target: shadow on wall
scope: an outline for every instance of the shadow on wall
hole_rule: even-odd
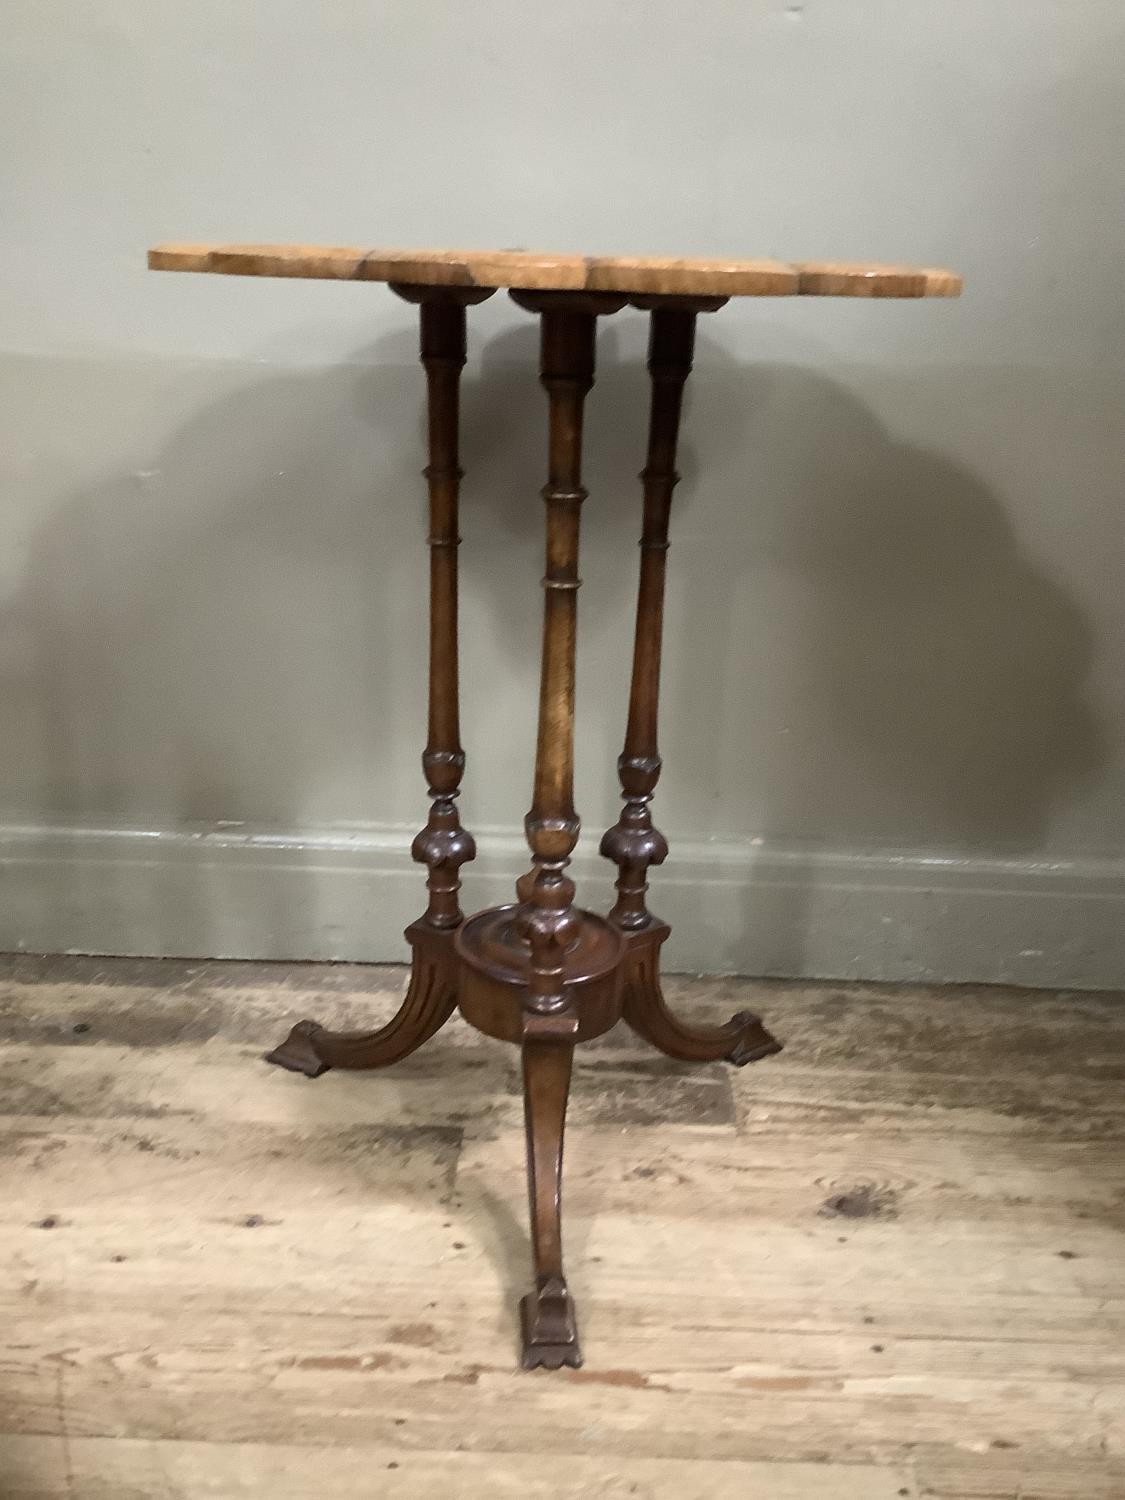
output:
[[[683,673],[678,722],[709,728],[695,743],[724,807],[744,789],[751,816],[726,824],[793,854],[783,884],[749,901],[745,915],[748,943],[771,973],[805,973],[806,904],[817,879],[815,852],[919,851],[971,858],[1035,853],[1044,847],[1053,809],[1100,770],[1107,753],[1103,728],[1084,693],[1093,653],[1092,634],[1080,611],[1022,547],[1002,503],[974,474],[933,452],[898,442],[849,389],[810,370],[786,366],[730,366],[709,346],[697,361],[703,375],[693,418],[705,404],[707,436],[729,435],[723,473],[747,475],[721,546],[710,544],[709,587],[680,600],[684,660],[714,662],[711,672]],[[715,446],[697,445],[684,467],[693,479],[697,454],[707,475]]]
[[[714,725],[742,717],[756,699],[755,665],[781,713],[751,731],[763,834],[780,841],[808,839],[832,848],[910,847],[961,852],[1033,850],[1040,847],[1056,797],[1100,767],[1105,755],[1100,727],[1084,696],[1093,640],[1081,613],[1023,550],[1001,503],[974,475],[934,453],[898,443],[848,389],[812,372],[788,367],[735,367],[718,374],[709,349],[706,398],[711,432],[735,434],[723,470],[747,474],[746,493],[736,502],[740,522],[714,551],[708,589],[692,600],[684,623],[694,637],[688,660],[719,654],[716,673],[690,677],[686,719]],[[740,606],[756,594],[779,612],[790,638],[749,639]],[[707,739],[723,773],[737,776],[739,747],[720,731]]]
[[[798,367],[736,365],[708,336],[702,319],[674,508],[662,745],[666,767],[655,815],[674,840],[722,835],[833,849],[1036,850],[1060,792],[1093,772],[1105,758],[1099,726],[1082,695],[1092,647],[1082,615],[1021,549],[1000,502],[971,475],[933,454],[899,444],[844,386]],[[419,648],[396,650],[406,631],[424,631],[423,385],[408,324],[346,365],[239,386],[201,410],[151,463],[159,489],[119,476],[61,506],[35,539],[17,613],[36,644],[30,702],[38,721],[45,819],[150,826],[229,822],[293,828],[378,819],[387,803],[425,810],[417,755],[401,746],[425,735]],[[463,551],[464,592],[492,622],[495,679],[536,672],[544,399],[534,380],[536,338],[531,322],[493,338],[464,382],[465,530],[481,540]],[[582,805],[591,842],[613,816],[632,615],[647,386],[641,362],[618,357],[618,335],[609,323],[600,328],[598,384],[589,404],[582,642],[605,641],[612,668],[585,656],[580,755],[600,755],[600,806]],[[270,914],[281,957],[294,920],[291,908]],[[803,895],[797,878],[784,926],[799,933]],[[530,765],[504,818],[517,826]],[[491,776],[478,736],[475,764]],[[525,693],[529,740],[535,700]]]

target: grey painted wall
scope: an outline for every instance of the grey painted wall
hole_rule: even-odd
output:
[[[744,302],[702,321],[674,526],[659,819],[675,847],[653,899],[677,924],[672,965],[788,973],[1125,984],[1125,743],[1121,428],[1125,310],[1120,0],[946,0],[647,0],[412,0],[143,4],[138,0],[8,0],[0,78],[0,821],[0,945],[94,950],[393,958],[419,900],[404,844],[425,809],[417,760],[424,714],[422,419],[411,310],[377,287],[146,274],[144,248],[158,239],[297,240],[885,259],[956,265],[968,281],[960,304]],[[504,899],[522,859],[518,827],[529,796],[539,605],[543,398],[533,380],[533,321],[499,296],[473,312],[465,396],[464,623],[466,822],[486,837],[467,903]],[[613,812],[631,597],[616,575],[634,564],[644,418],[643,317],[630,311],[602,325],[599,382],[591,398],[582,596],[578,800],[587,828],[577,866],[593,899],[605,894],[595,841]]]

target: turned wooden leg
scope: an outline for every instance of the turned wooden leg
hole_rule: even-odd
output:
[[[408,300],[420,303],[420,350],[428,387],[429,462],[425,472],[429,487],[430,612],[428,740],[422,758],[431,804],[428,822],[412,843],[412,858],[427,866],[428,910],[405,934],[413,949],[412,975],[404,1003],[388,1025],[371,1032],[330,1032],[314,1021],[302,1020],[265,1060],[315,1078],[330,1068],[371,1069],[395,1063],[421,1046],[445,1023],[456,1006],[458,965],[453,940],[463,919],[458,900],[460,866],[475,857],[474,839],[461,827],[456,804],[466,757],[460,745],[458,673],[458,576],[457,572],[459,469],[459,379],[465,360],[465,307],[491,295],[491,289],[445,288],[398,285],[394,289]]]
[[[566,964],[592,929],[573,905],[575,886],[565,872],[581,826],[573,804],[575,665],[580,510],[587,493],[581,481],[583,403],[594,379],[596,315],[618,309],[623,299],[611,296],[513,293],[518,303],[541,313],[541,380],[549,399],[549,469],[543,495],[547,508],[543,649],[533,802],[525,823],[534,866],[519,884],[520,905],[514,919],[515,930],[527,945],[530,967],[521,999],[524,1012],[522,1041],[535,1290],[521,1303],[524,1367],[581,1363],[574,1314],[562,1267],[560,1205],[563,1127],[574,1043],[579,1031],[579,1010]],[[616,995],[615,972],[611,968],[608,983]]]
[[[633,665],[625,746],[618,765],[624,803],[619,822],[604,834],[599,850],[618,866],[617,899],[609,917],[626,939],[623,1016],[637,1033],[667,1055],[687,1061],[729,1060],[738,1066],[779,1051],[780,1045],[750,1012],[740,1012],[722,1027],[691,1027],[676,1019],[665,1005],[659,979],[659,950],[670,929],[646,908],[648,868],[662,863],[669,852],[666,840],[652,822],[650,806],[662,765],[656,742],[668,528],[672,494],[679,477],[675,465],[683,388],[692,365],[696,313],[720,307],[723,299],[662,298],[634,299],[651,310],[648,364],[652,388],[647,458],[643,471],[644,505]]]
[[[530,982],[525,996],[522,1050],[531,1225],[535,1288],[521,1303],[522,1361],[525,1368],[581,1363],[574,1312],[562,1265],[560,1202],[564,1120],[578,1019],[564,975],[565,953],[579,935],[580,919],[573,907],[574,885],[565,872],[581,826],[573,804],[574,703],[580,507],[587,493],[580,480],[583,401],[593,382],[596,318],[594,311],[572,309],[558,296],[516,298],[541,313],[541,379],[549,398],[549,478],[543,490],[547,513],[543,648],[533,804],[525,823],[534,866],[518,887],[522,902],[515,926],[530,948]]]
[[[561,1184],[565,1119],[577,1023],[576,1016],[563,1014],[526,1016],[522,1047],[530,1218],[536,1287],[520,1301],[523,1368],[577,1366],[582,1363],[573,1304],[563,1272],[561,1229]]]

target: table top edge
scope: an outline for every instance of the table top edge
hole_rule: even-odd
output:
[[[963,284],[957,272],[939,268],[870,263],[607,256],[583,256],[510,250],[486,251],[387,250],[345,246],[162,243],[148,250],[148,266],[155,270],[266,277],[394,282],[434,286],[613,292],[626,295],[745,296],[803,295],[918,298],[960,296]]]

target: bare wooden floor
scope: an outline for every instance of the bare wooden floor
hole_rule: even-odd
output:
[[[567,1248],[588,1363],[582,1371],[516,1373],[515,1302],[527,1279],[521,1109],[515,1051],[455,1024],[398,1070],[309,1081],[262,1065],[258,1055],[302,1014],[356,1026],[389,1013],[402,986],[401,970],[126,961],[0,959],[2,1243],[0,1247],[0,1494],[7,1500],[260,1496],[275,1500],[351,1497],[674,1497],[680,1500],[869,1500],[929,1496],[1014,1500],[1123,1500],[1125,1479],[1125,998],[979,990],[924,991],[675,980],[669,994],[702,1019],[748,1004],[762,1011],[789,1045],[784,1055],[741,1071],[673,1066],[619,1032],[579,1053],[568,1138]]]

